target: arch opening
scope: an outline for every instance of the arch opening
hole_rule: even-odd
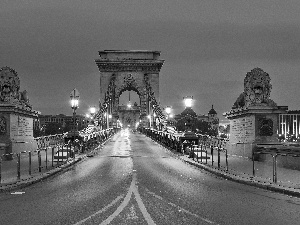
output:
[[[126,88],[128,89],[125,89],[120,92],[118,110],[118,118],[120,122],[124,128],[127,127],[133,129],[134,129],[139,125],[140,119],[140,97],[138,93],[138,92],[131,88]]]

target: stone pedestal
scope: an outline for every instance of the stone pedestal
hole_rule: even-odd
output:
[[[285,112],[285,110],[279,107],[273,107],[261,105],[259,106],[251,106],[243,108],[232,110],[224,115],[230,120],[230,136],[228,145],[228,149],[230,154],[234,154],[239,156],[251,158],[256,145],[256,144],[267,143],[273,143],[278,142],[277,130],[278,126],[278,122],[279,114]]]
[[[8,104],[0,104],[0,111],[1,129],[2,131],[0,137],[1,150],[1,154],[18,153],[22,151],[32,151],[37,149],[37,145],[33,137],[33,122],[34,118],[37,118],[38,113],[37,111],[22,109],[17,106]]]
[[[27,91],[20,92],[20,81],[18,75],[15,70],[8,67],[4,67],[0,69],[0,153],[1,155],[5,154],[7,159],[11,158],[6,154],[14,153],[18,153],[22,151],[32,151],[38,149],[33,137],[33,120],[38,117],[38,112],[33,110],[31,106],[27,95]]]

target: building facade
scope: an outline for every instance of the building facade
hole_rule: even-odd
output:
[[[284,137],[291,135],[295,136],[295,138],[299,138],[300,136],[300,110],[288,110],[287,113],[279,115],[279,121],[278,134],[280,135],[284,135]]]
[[[194,118],[194,122],[199,121],[200,121],[208,123],[210,129],[213,130],[218,130],[219,126],[219,119],[217,115],[217,113],[213,107],[213,104],[212,107],[209,111],[207,115],[197,115],[192,109],[192,108],[187,107],[182,113],[175,116],[175,120],[177,121],[177,126],[178,124],[178,122],[183,119],[188,115]]]
[[[38,119],[34,121],[34,125],[35,129],[41,129],[50,123],[56,123],[61,124],[62,127],[66,127],[68,125],[73,125],[73,115],[68,115],[60,114],[58,115],[39,115],[39,117]],[[80,127],[84,127],[88,125],[89,121],[85,116],[81,115],[76,115],[77,126]]]

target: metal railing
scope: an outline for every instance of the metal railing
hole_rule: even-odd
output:
[[[174,134],[153,129],[147,128],[140,128],[139,131],[153,139],[154,141],[158,142],[166,147],[181,153],[190,155],[188,156],[198,162],[208,164],[208,159],[211,159],[211,166],[214,167],[214,154],[216,151],[217,163],[217,169],[223,169],[223,166],[221,166],[221,156],[222,152],[225,156],[225,165],[224,167],[225,171],[228,171],[228,153],[226,145],[228,141],[228,139],[213,137],[206,135],[197,135],[198,139],[198,145],[195,145],[191,142],[181,142],[179,134]]]
[[[291,146],[286,146],[282,143],[274,143],[270,146],[267,144],[256,144],[253,149],[252,156],[248,158],[236,155],[228,155],[228,139],[213,137],[205,135],[197,135],[199,139],[197,145],[190,143],[184,143],[180,141],[180,134],[174,134],[147,128],[141,128],[139,131],[168,148],[184,154],[188,154],[190,158],[200,163],[206,164],[214,168],[227,172],[229,171],[240,176],[247,176],[251,179],[255,177],[259,180],[264,179],[274,183],[280,182],[289,185],[292,183],[296,184],[300,184],[299,170],[300,170],[299,160],[296,159],[300,157],[300,146],[292,144]],[[258,155],[272,156],[269,160],[257,159]],[[286,177],[288,172],[290,177]]]
[[[79,155],[91,151],[112,136],[117,131],[111,128],[109,129],[103,130],[82,135],[82,140],[74,146],[73,143],[65,143],[63,134],[54,135],[39,137],[34,139],[36,142],[38,148],[33,151],[24,151],[16,153],[0,154],[0,185],[5,180],[9,182],[13,182],[21,180],[21,177],[28,178],[32,176],[33,174],[46,172],[56,167],[59,167],[67,162],[75,159],[75,154]]]
[[[300,147],[298,146],[288,146],[280,145],[274,146],[258,144],[255,151],[253,151],[252,156],[252,160],[253,166],[252,173],[254,177],[256,175],[255,170],[255,160],[254,160],[256,155],[262,155],[260,154],[267,155],[271,155],[272,159],[272,181],[277,184],[277,158],[278,156],[291,157],[300,157]]]

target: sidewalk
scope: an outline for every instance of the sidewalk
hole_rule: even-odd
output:
[[[28,153],[22,154],[20,158],[20,179],[18,178],[17,167],[17,159],[14,155],[13,160],[7,161],[2,161],[1,166],[1,175],[0,192],[7,191],[11,191],[15,189],[22,188],[38,182],[62,171],[66,169],[72,165],[84,159],[97,153],[102,147],[106,142],[106,141],[97,147],[92,150],[82,153],[76,154],[74,158],[70,158],[63,163],[53,161],[53,167],[52,164],[52,151],[47,151],[47,162],[45,151],[41,152],[41,172],[39,172],[38,161],[38,157],[36,153],[31,156],[31,175],[29,175],[29,160]]]
[[[220,158],[220,167],[218,170],[218,158],[217,151],[214,151],[213,166],[212,165],[212,158],[209,150],[208,153],[207,165],[205,158],[201,161],[200,156],[197,163],[196,155],[194,159],[189,157],[188,155],[182,155],[178,157],[187,163],[191,164],[212,173],[230,180],[245,184],[250,185],[284,194],[300,197],[300,171],[296,170],[288,169],[277,166],[277,181],[275,184],[273,181],[273,166],[271,163],[254,161],[255,171],[255,176],[253,176],[253,163],[251,159],[246,159],[238,156],[228,155],[228,171],[226,171],[226,160],[225,153],[221,151]]]

